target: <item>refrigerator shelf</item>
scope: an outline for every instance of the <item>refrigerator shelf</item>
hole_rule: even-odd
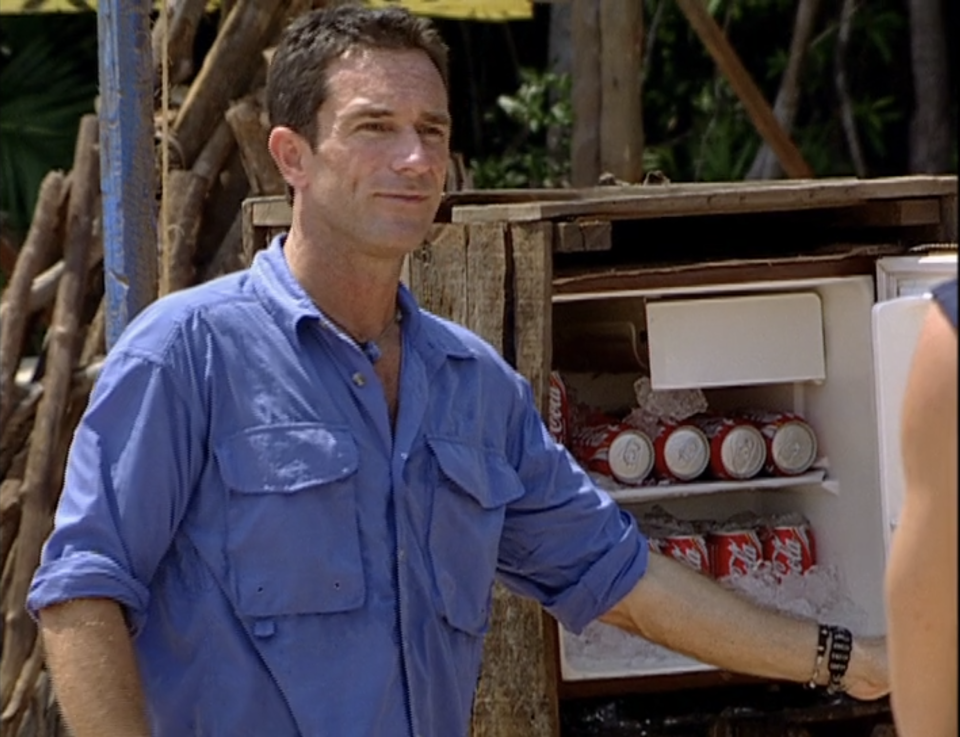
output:
[[[826,478],[825,469],[814,469],[801,475],[786,477],[758,477],[744,481],[725,481],[715,480],[667,485],[633,486],[624,485],[606,476],[596,473],[589,473],[592,480],[601,488],[608,492],[613,499],[621,503],[639,503],[698,495],[737,491],[791,488],[809,486],[817,486],[836,495],[839,491],[838,485],[834,480]]]

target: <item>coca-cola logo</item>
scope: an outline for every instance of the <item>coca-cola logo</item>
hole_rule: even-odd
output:
[[[565,434],[566,426],[566,418],[564,417],[562,392],[559,387],[555,385],[551,385],[549,389],[549,401],[548,424],[549,431],[556,437],[561,437]]]
[[[731,571],[738,570],[745,572],[753,570],[758,566],[760,558],[759,552],[756,546],[750,541],[737,542],[736,540],[731,540],[728,544],[727,549],[729,553],[729,567]]]
[[[673,557],[681,562],[685,562],[696,570],[701,570],[703,562],[703,557],[700,551],[695,546],[682,549],[675,548],[673,552]]]
[[[578,444],[591,448],[597,448],[604,445],[609,432],[609,428],[600,426],[602,427],[590,427],[580,430],[577,434],[576,439]]]
[[[772,557],[775,571],[782,575],[793,572],[799,573],[803,571],[803,546],[797,538],[788,538],[774,537],[772,541],[773,552]]]

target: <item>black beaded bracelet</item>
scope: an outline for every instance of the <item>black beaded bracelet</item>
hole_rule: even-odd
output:
[[[828,659],[828,669],[830,676],[826,690],[828,694],[835,694],[843,691],[842,680],[848,668],[852,650],[852,634],[847,628],[832,626],[830,630],[830,643]]]
[[[826,625],[821,624],[819,627],[816,657],[813,672],[810,679],[806,685],[808,688],[813,689],[817,687],[820,674],[820,669],[826,653],[827,645],[830,634],[831,628]]]

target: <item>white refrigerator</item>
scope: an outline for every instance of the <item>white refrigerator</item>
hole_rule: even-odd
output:
[[[807,519],[815,534],[817,563],[813,571],[780,584],[745,579],[734,584],[746,594],[770,606],[850,627],[857,634],[872,635],[884,633],[883,577],[891,533],[895,527],[903,488],[898,439],[899,411],[906,374],[931,286],[957,275],[956,252],[876,259],[876,275],[861,274],[763,281],[754,277],[722,283],[678,283],[668,287],[553,296],[555,363],[573,398],[595,409],[621,413],[634,397],[634,381],[648,375],[654,389],[698,389],[713,411],[724,412],[747,406],[799,413],[815,428],[819,460],[799,477],[759,477],[745,481],[700,480],[684,483],[629,487],[604,478],[602,484],[623,508],[643,521],[655,512],[694,522],[707,519],[721,521],[741,512],[767,517],[797,512]],[[560,678],[567,683],[624,678],[641,679],[714,670],[706,665],[594,622],[578,637],[558,627]],[[563,348],[591,333],[603,337],[606,353],[613,356],[618,339],[628,360],[610,360],[616,370],[565,368],[561,357],[578,353]]]

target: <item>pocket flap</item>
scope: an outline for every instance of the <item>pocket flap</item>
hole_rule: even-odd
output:
[[[357,446],[348,428],[344,427],[310,423],[252,427],[229,437],[216,445],[215,452],[224,480],[233,490],[244,493],[292,493],[345,478],[357,470],[359,459]]]
[[[467,445],[463,443],[439,438],[428,438],[427,443],[438,461],[441,471],[446,476],[471,497],[484,509],[492,509],[503,506],[523,496],[525,490],[515,470],[499,454]]]

